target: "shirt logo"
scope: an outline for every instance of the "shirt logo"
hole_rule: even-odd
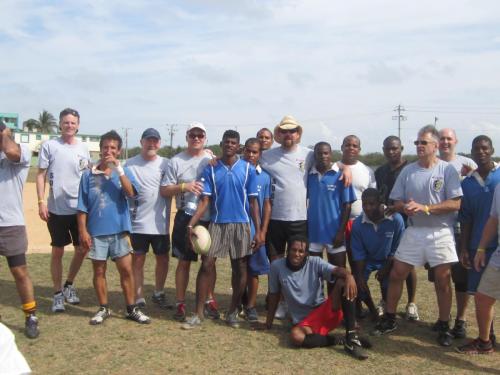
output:
[[[444,182],[443,178],[435,178],[433,182],[432,183],[432,187],[435,192],[439,192],[442,190],[444,183]]]
[[[305,160],[301,159],[297,159],[298,166],[301,172],[304,172],[305,168]]]
[[[393,236],[393,232],[385,232],[385,237],[388,238],[392,238]]]
[[[327,184],[326,186],[328,191],[335,191],[336,189],[336,185],[334,184]]]
[[[88,168],[89,166],[88,160],[87,159],[83,157],[79,157],[78,166],[79,166],[79,170],[82,171]]]

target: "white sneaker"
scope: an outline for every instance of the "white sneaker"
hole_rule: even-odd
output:
[[[52,312],[56,313],[57,312],[64,312],[65,310],[64,301],[65,297],[64,297],[63,293],[59,293],[54,295],[53,300],[52,308]]]
[[[377,312],[379,316],[383,316],[385,312],[385,302],[381,299],[376,307]]]
[[[90,319],[89,324],[92,325],[97,325],[102,324],[104,320],[111,316],[111,310],[105,307],[100,307],[96,314]]]
[[[63,294],[65,298],[66,302],[67,302],[73,305],[76,305],[80,303],[80,299],[77,295],[75,287],[72,285],[67,285],[69,286],[63,288]]]
[[[185,330],[190,330],[201,326],[202,323],[201,320],[198,315],[195,314],[188,319],[187,319],[185,323],[181,325],[181,328]]]
[[[275,318],[280,320],[284,320],[286,318],[288,311],[288,307],[285,301],[280,301],[278,305],[278,307],[275,314]]]
[[[405,318],[410,321],[418,321],[419,319],[418,309],[416,304],[414,303],[408,303],[406,307],[406,311]]]

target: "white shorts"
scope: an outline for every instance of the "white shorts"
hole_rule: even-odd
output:
[[[310,243],[309,247],[309,251],[315,253],[322,253],[325,247],[328,254],[336,254],[341,253],[346,251],[346,246],[342,246],[335,248],[334,249],[332,244],[311,243]]]
[[[395,254],[396,259],[403,262],[417,267],[429,263],[430,267],[434,267],[443,264],[459,262],[456,251],[453,228],[447,228],[413,227],[409,226],[404,232],[402,236],[401,241]]]

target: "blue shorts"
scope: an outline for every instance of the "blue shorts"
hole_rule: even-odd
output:
[[[369,279],[369,278],[372,272],[377,271],[383,268],[385,264],[385,261],[365,261],[364,275],[364,279],[367,284]],[[383,281],[381,286],[382,290],[387,291],[388,285],[388,277],[386,277]],[[360,296],[361,298],[366,297],[361,291]]]
[[[248,264],[248,271],[251,276],[255,276],[269,274],[270,270],[270,264],[267,255],[266,246],[261,246],[258,250],[249,257]]]
[[[467,293],[473,294],[476,293],[477,289],[483,273],[486,267],[482,268],[480,272],[477,272],[474,267],[469,268],[471,269],[467,269]],[[491,256],[494,252],[494,248],[493,250],[485,252],[486,257],[485,262],[486,260],[486,265],[488,264]],[[474,258],[476,254],[476,250],[469,250],[469,259],[472,263]]]
[[[109,257],[112,260],[125,256],[132,252],[128,234],[124,232],[116,234],[92,237],[92,245],[90,249],[88,257],[93,260],[106,261]]]

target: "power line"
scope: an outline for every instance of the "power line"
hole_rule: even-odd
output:
[[[173,147],[173,138],[175,134],[177,131],[177,125],[175,124],[166,124],[167,130],[170,137],[170,148],[172,151]]]
[[[401,113],[405,111],[405,108],[400,104],[393,110],[398,113],[398,115],[391,118],[394,120],[398,120],[398,136],[401,140],[401,121],[404,121],[408,118]]]

